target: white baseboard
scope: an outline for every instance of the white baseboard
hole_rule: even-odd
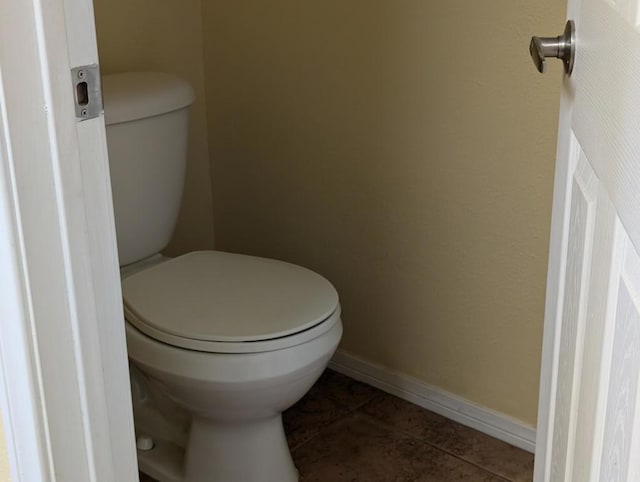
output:
[[[379,365],[361,359],[339,350],[334,355],[329,365],[331,369],[384,391],[469,427],[532,453],[535,451],[535,443],[536,433],[535,429],[518,420],[474,403],[406,375],[394,371]]]

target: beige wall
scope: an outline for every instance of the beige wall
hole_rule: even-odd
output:
[[[209,141],[213,164],[215,225],[217,248],[290,260],[315,269],[333,281],[341,294],[345,327],[342,349],[530,423],[535,423],[560,71],[555,64],[544,77],[537,74],[527,54],[529,36],[562,31],[565,5],[555,0],[430,1],[420,0],[299,1],[295,0],[203,1]]]
[[[205,113],[202,44],[201,0],[95,0],[94,2],[100,61],[103,73],[127,71],[162,71],[174,73],[190,81],[196,91],[197,99],[191,110],[189,156],[184,195],[181,213],[173,240],[168,250],[171,255],[196,249],[211,248],[213,244],[213,220],[211,200],[211,186]]]
[[[8,460],[8,456],[5,437],[2,418],[0,413],[0,482],[10,482],[11,478]]]

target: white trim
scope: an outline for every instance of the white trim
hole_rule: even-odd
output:
[[[534,452],[536,435],[534,428],[518,420],[474,403],[414,378],[379,365],[359,358],[339,349],[334,355],[329,365],[331,369],[372,386],[438,414],[469,427],[532,453]]]

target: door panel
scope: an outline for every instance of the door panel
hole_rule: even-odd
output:
[[[606,374],[610,372],[610,357],[614,325],[606,321],[615,316],[615,300],[617,293],[615,279],[619,272],[620,263],[617,246],[618,231],[615,227],[617,222],[614,207],[607,195],[604,184],[600,182],[594,233],[593,258],[589,288],[589,293],[580,378],[579,403],[577,409],[577,417],[572,476],[572,480],[592,481],[592,474],[598,474],[599,458],[593,455],[599,451],[601,446],[607,387]]]
[[[624,232],[620,236],[620,249],[624,252],[622,267],[617,276],[618,292],[616,303],[616,311],[613,321],[615,329],[608,384],[606,417],[602,455],[602,462],[599,480],[627,481],[631,464],[631,450],[634,427],[634,417],[638,400],[638,378],[640,374],[640,307],[640,258]]]
[[[598,180],[586,159],[579,150],[580,157],[574,172],[569,219],[569,244],[565,283],[565,297],[563,310],[559,357],[557,393],[555,403],[555,423],[553,437],[551,480],[558,481],[571,480],[571,458],[575,437],[575,430],[580,376],[582,360],[582,343],[584,331],[589,282],[593,252],[592,248],[593,244],[598,186]]]

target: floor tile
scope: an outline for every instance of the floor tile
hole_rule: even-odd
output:
[[[349,414],[349,410],[337,404],[330,399],[314,396],[310,394],[288,410],[283,413],[283,423],[289,446],[292,450],[319,433],[323,428]]]
[[[412,437],[386,428],[370,418],[357,414],[353,414],[333,425],[293,452],[294,460],[305,482],[442,482],[459,481],[482,482],[504,482],[504,480]]]
[[[360,408],[361,412],[387,424],[391,428],[414,436],[468,461],[502,476],[514,482],[527,482],[533,479],[533,455],[489,436],[423,409],[415,405],[388,394],[382,394]]]
[[[328,398],[349,409],[354,409],[373,398],[381,392],[377,389],[364,383],[355,380],[330,369],[327,368],[310,392],[317,392],[321,396]]]
[[[313,437],[323,428],[347,415],[356,408],[371,399],[379,392],[375,389],[331,370],[327,370],[304,398],[283,414],[283,421],[289,445],[293,449]]]

